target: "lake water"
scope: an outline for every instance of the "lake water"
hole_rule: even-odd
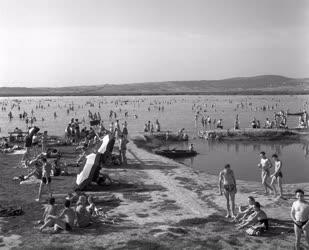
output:
[[[161,122],[162,130],[176,131],[184,127],[190,136],[190,142],[194,143],[199,155],[191,159],[181,161],[193,168],[217,175],[226,163],[230,163],[239,179],[256,181],[260,179],[260,173],[257,167],[259,159],[258,152],[265,151],[269,156],[276,152],[283,161],[283,171],[285,183],[309,182],[309,172],[308,141],[296,142],[281,141],[277,142],[230,142],[226,143],[212,142],[196,138],[196,131],[201,129],[200,118],[195,125],[195,115],[199,112],[199,117],[209,115],[212,120],[222,118],[225,129],[233,127],[236,114],[239,114],[240,127],[248,127],[254,117],[264,123],[266,118],[273,119],[274,113],[281,110],[295,112],[309,109],[309,95],[291,96],[283,95],[281,96],[162,96],[84,97],[20,97],[0,98],[0,107],[6,107],[0,110],[0,137],[5,136],[16,127],[26,130],[25,120],[19,119],[19,115],[25,111],[30,116],[36,117],[35,125],[41,128],[41,131],[47,130],[50,135],[63,135],[65,127],[71,118],[77,118],[81,121],[85,121],[81,126],[89,126],[88,111],[100,113],[106,127],[110,124],[109,114],[111,110],[115,111],[121,123],[127,120],[129,133],[143,132],[144,124],[149,120],[153,122],[157,119]],[[295,127],[298,123],[298,117],[288,117],[288,127]],[[187,144],[176,144],[180,148],[187,148]],[[14,119],[9,120],[7,115],[11,111]],[[67,111],[71,105],[73,110]],[[125,117],[125,112],[128,112],[128,117]],[[55,111],[57,116],[53,117]]]

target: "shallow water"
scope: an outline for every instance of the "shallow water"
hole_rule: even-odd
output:
[[[201,129],[201,123],[199,119],[196,124],[194,118],[197,111],[205,116],[209,115],[213,120],[222,118],[224,127],[229,128],[233,127],[235,117],[238,113],[241,127],[248,127],[254,117],[260,120],[262,125],[266,118],[273,118],[274,112],[290,110],[290,112],[298,112],[304,109],[309,110],[309,95],[293,96],[283,96],[156,96],[90,97],[20,97],[0,98],[0,108],[5,106],[6,110],[0,110],[0,137],[5,136],[17,126],[25,131],[27,127],[24,120],[19,119],[19,114],[26,112],[31,116],[31,109],[37,120],[34,124],[52,135],[63,135],[65,127],[72,117],[86,121],[80,127],[89,126],[88,109],[92,112],[99,112],[104,121],[104,125],[108,128],[110,123],[109,116],[110,110],[116,111],[120,124],[126,120],[128,124],[129,133],[143,132],[144,124],[149,120],[153,122],[158,118],[163,130],[176,131],[184,127],[191,138],[195,138],[197,131]],[[194,168],[202,170],[215,175],[226,163],[230,163],[239,179],[259,181],[260,173],[256,166],[259,160],[258,154],[262,149],[270,155],[277,152],[282,159],[284,168],[283,172],[285,182],[289,183],[296,182],[309,182],[309,160],[305,155],[309,148],[307,143],[294,143],[281,141],[268,143],[258,142],[251,143],[237,142],[220,143],[216,142],[210,142],[200,139],[192,139],[199,154],[195,159],[182,161]],[[288,117],[288,127],[297,127],[298,117]],[[11,110],[14,119],[8,120],[8,114]],[[73,106],[74,110],[67,113],[68,106]],[[187,147],[187,145],[176,145],[180,147]],[[124,116],[126,110],[129,117]],[[55,119],[54,112],[58,115]],[[137,115],[137,120],[133,115]]]
[[[283,179],[284,183],[292,183],[309,182],[309,141],[297,142],[289,142],[281,141],[264,143],[258,142],[219,142],[196,139],[189,142],[190,143],[194,143],[195,147],[199,154],[198,156],[185,159],[178,159],[177,161],[184,163],[192,168],[204,171],[210,174],[217,175],[227,163],[230,164],[235,174],[237,179],[255,181],[259,181],[261,172],[257,165],[259,162],[259,152],[263,151],[267,152],[267,157],[271,159],[271,155],[275,153],[277,154],[282,162]],[[185,149],[188,148],[188,143],[181,143],[168,146],[172,148],[176,147]],[[271,174],[274,170],[272,167]]]

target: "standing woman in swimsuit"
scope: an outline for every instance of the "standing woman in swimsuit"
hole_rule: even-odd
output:
[[[224,166],[224,170],[221,171],[219,175],[219,187],[220,195],[222,195],[222,182],[223,184],[223,192],[225,196],[227,203],[227,213],[226,218],[235,217],[235,195],[237,192],[236,184],[236,180],[234,176],[234,172],[231,169],[229,164],[228,164]],[[232,208],[231,210],[229,201],[231,198]]]
[[[277,195],[277,191],[274,183],[277,179],[277,181],[279,192],[279,197],[282,197],[282,192],[283,194],[282,187],[282,179],[283,175],[281,170],[282,166],[282,164],[280,160],[279,159],[277,154],[273,154],[272,157],[274,161],[275,171],[270,177],[271,177],[271,185],[274,191],[276,197]]]
[[[260,167],[262,171],[261,174],[262,184],[263,184],[265,188],[265,192],[266,196],[268,193],[268,189],[270,189],[272,192],[273,190],[272,188],[267,182],[268,177],[270,177],[270,169],[272,166],[271,162],[270,161],[266,156],[265,152],[261,151],[260,154],[261,159],[259,165],[258,163],[258,167]]]

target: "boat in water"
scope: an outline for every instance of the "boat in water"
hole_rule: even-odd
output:
[[[166,149],[164,150],[156,150],[155,153],[156,154],[170,158],[184,158],[196,156],[198,153],[194,150],[180,150],[176,149],[168,150],[170,149]]]

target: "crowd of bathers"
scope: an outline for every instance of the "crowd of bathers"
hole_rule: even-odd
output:
[[[228,163],[219,174],[219,189],[220,195],[224,195],[226,199],[227,213],[226,218],[232,218],[234,222],[239,223],[235,226],[239,229],[246,228],[246,234],[258,236],[269,229],[269,221],[265,212],[261,208],[261,204],[255,200],[252,196],[248,196],[248,205],[245,207],[239,207],[238,214],[235,210],[235,198],[237,191],[236,179],[230,165]],[[265,152],[261,151],[260,154],[260,161],[258,166],[261,170],[262,185],[265,187],[265,195],[268,195],[270,190],[274,194],[275,198],[278,194],[275,184],[276,181],[279,192],[278,199],[285,199],[283,194],[282,181],[283,176],[282,171],[282,163],[277,154],[273,154],[272,158],[274,162],[274,172],[270,175],[270,170],[273,164],[271,162],[267,157]],[[291,217],[293,221],[296,238],[295,247],[299,250],[301,234],[304,232],[305,238],[309,245],[309,203],[304,198],[304,191],[298,188],[295,192],[297,200],[293,203],[291,211]],[[271,182],[268,184],[268,178],[271,178]]]
[[[56,214],[55,201],[54,197],[49,198],[48,205],[46,205],[43,215],[42,220],[38,221],[38,225],[41,224],[40,231],[43,232],[47,228],[53,228],[54,234],[63,230],[70,231],[77,227],[80,228],[84,228],[90,226],[95,220],[99,216],[105,216],[105,214],[99,211],[94,202],[92,196],[87,196],[82,195],[78,197],[75,208],[71,206],[73,197],[68,196],[64,201],[63,210],[58,214]]]

